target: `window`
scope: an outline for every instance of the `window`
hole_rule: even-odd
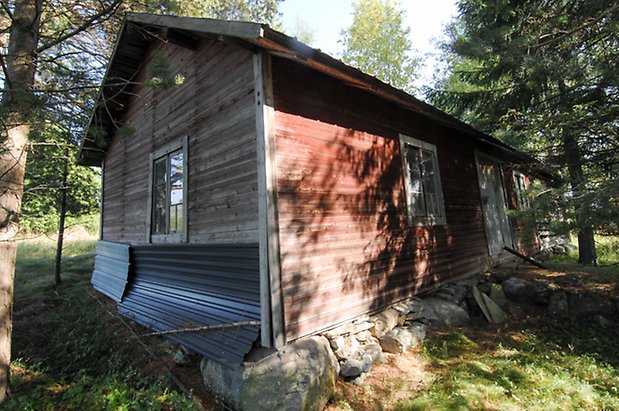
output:
[[[525,175],[519,172],[515,171],[513,172],[514,186],[515,192],[518,208],[520,210],[524,210],[530,207],[527,191],[527,179]]]
[[[400,135],[400,140],[403,165],[403,171],[408,210],[408,220],[410,225],[418,224],[423,225],[445,224],[446,220],[438,164],[436,146],[404,135]]]
[[[186,191],[187,181],[186,177],[187,139],[185,138],[180,141],[165,147],[151,155],[150,192],[149,200],[150,204],[149,238],[154,242],[178,242],[186,240],[186,227],[187,223],[186,212]]]

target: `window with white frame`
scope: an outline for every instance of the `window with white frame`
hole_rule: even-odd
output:
[[[517,203],[519,210],[523,210],[528,209],[530,205],[528,196],[527,191],[527,187],[526,176],[520,172],[514,171],[513,174],[514,186]]]
[[[404,135],[400,135],[400,142],[403,165],[403,171],[408,210],[408,221],[410,225],[433,225],[446,224],[445,212],[438,163],[436,146]]]
[[[178,242],[186,240],[186,233],[187,219],[186,212],[187,208],[186,195],[187,189],[186,168],[187,154],[187,137],[171,144],[150,155],[151,165],[149,190],[150,212],[149,235],[152,242]]]

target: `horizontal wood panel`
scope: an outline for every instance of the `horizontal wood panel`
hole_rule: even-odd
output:
[[[118,133],[112,140],[105,159],[104,188],[103,240],[140,244],[147,242],[149,157],[151,153],[188,135],[188,231],[189,242],[258,242],[257,221],[258,216],[257,195],[257,168],[253,71],[253,54],[248,50],[218,41],[204,40],[195,51],[176,46],[171,43],[154,42],[147,54],[142,68],[137,75],[128,108],[122,123],[126,133]],[[180,86],[164,89],[146,85],[151,75],[151,65],[154,58],[162,58],[168,66],[169,75],[183,75],[184,81]]]

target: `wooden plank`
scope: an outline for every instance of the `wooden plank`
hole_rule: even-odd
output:
[[[256,53],[254,57],[257,147],[258,167],[259,220],[260,242],[261,300],[263,322],[262,345],[281,348],[286,342],[284,321],[283,304],[281,293],[281,261],[279,245],[279,232],[277,218],[276,185],[274,144],[275,134],[271,64],[270,57],[263,53]]]

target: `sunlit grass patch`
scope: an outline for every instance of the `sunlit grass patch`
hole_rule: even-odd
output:
[[[542,340],[534,332],[518,333],[501,338],[501,343],[491,348],[482,348],[478,342],[461,332],[454,331],[447,334],[434,334],[426,344],[423,353],[430,363],[429,371],[435,374],[434,382],[427,390],[419,392],[417,396],[397,405],[398,410],[457,409],[545,410],[550,409],[619,409],[619,398],[617,391],[619,384],[619,373],[617,369],[589,355],[582,355],[566,352],[560,346]]]

